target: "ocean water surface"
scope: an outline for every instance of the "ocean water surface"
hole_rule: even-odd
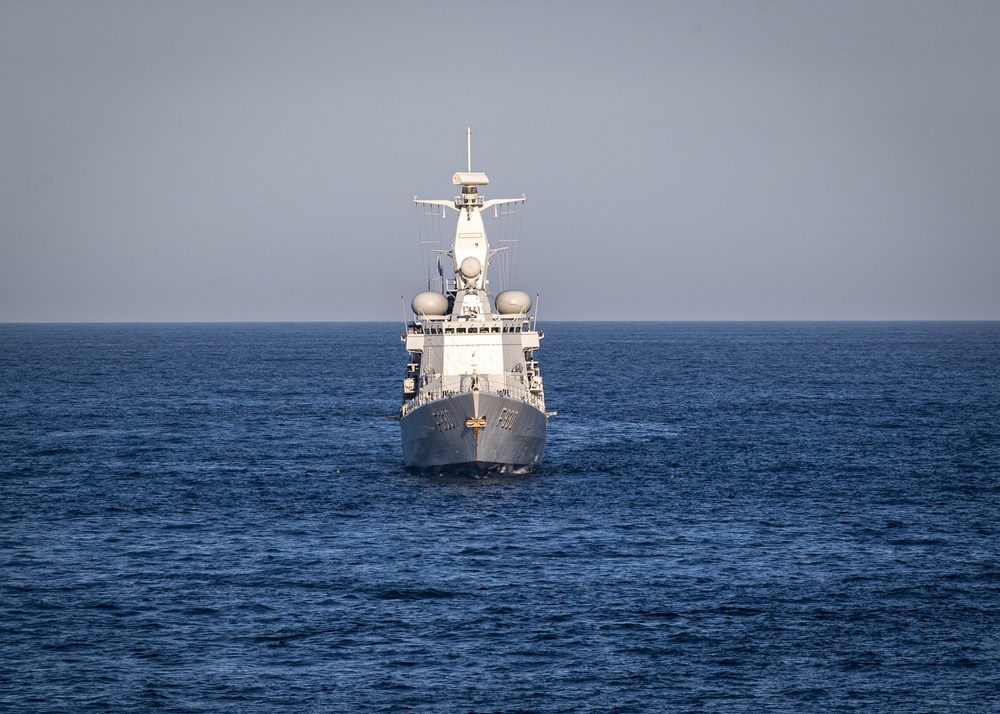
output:
[[[36,712],[136,711],[611,712],[994,712],[1000,710],[1000,323],[554,323],[547,324],[539,356],[552,418],[544,466],[533,472],[468,476],[414,472],[403,468],[396,415],[405,358],[397,324],[304,324],[0,325],[0,710]]]

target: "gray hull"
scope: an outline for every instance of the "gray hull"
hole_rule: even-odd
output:
[[[400,422],[404,460],[407,466],[421,468],[455,467],[485,469],[536,465],[541,461],[546,441],[547,416],[526,402],[487,392],[479,393],[479,415],[474,414],[473,394],[468,391],[424,404],[402,417]],[[477,431],[466,423],[468,419],[475,416],[485,418],[486,425]]]

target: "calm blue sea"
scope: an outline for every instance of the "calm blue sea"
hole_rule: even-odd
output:
[[[1000,323],[555,323],[546,324],[540,359],[552,418],[544,467],[535,472],[475,478],[410,472],[402,467],[396,414],[405,356],[397,324],[0,325],[0,711],[58,712],[165,710],[183,712],[995,712],[1000,710]]]

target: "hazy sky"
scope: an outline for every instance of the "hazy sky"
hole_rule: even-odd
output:
[[[1000,2],[893,0],[642,2],[294,2],[0,1],[0,321],[400,320],[400,292],[409,297],[424,286],[413,197],[452,198],[451,174],[465,167],[465,128],[473,129],[473,168],[490,174],[486,197],[526,196],[517,287],[541,296],[541,319],[1000,319]]]

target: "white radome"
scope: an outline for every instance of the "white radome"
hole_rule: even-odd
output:
[[[448,299],[444,294],[432,291],[425,291],[415,295],[411,302],[411,307],[414,313],[418,315],[437,316],[442,316],[446,313],[448,306]]]
[[[460,268],[462,274],[465,278],[470,279],[477,277],[481,272],[482,266],[477,257],[469,256],[462,260]]]
[[[495,305],[498,312],[505,315],[521,314],[525,314],[531,309],[532,301],[528,294],[519,290],[507,290],[498,294],[495,299]]]

